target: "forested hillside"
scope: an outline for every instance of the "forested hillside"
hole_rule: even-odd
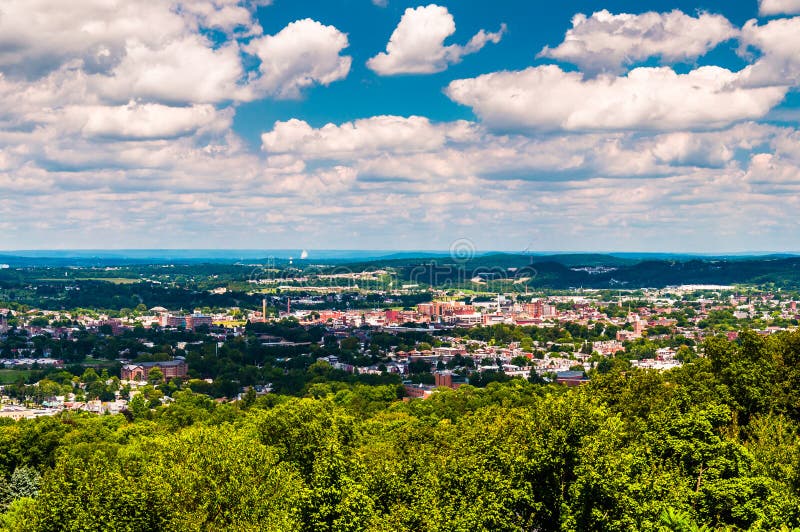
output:
[[[538,256],[492,254],[461,261],[450,259],[422,259],[386,262],[400,272],[400,276],[405,280],[437,286],[462,286],[478,275],[492,286],[502,286],[501,280],[523,282],[531,288],[565,289],[573,287],[596,288],[623,288],[661,287],[686,284],[773,284],[778,287],[797,288],[800,269],[800,258],[795,257],[691,258],[687,257],[682,260],[647,260],[637,261],[606,255],[572,255]],[[355,270],[367,268],[364,264],[350,265]]]
[[[621,361],[587,385],[574,388],[536,384],[519,379],[481,389],[442,390],[426,400],[398,401],[399,387],[319,382],[310,387],[306,398],[271,395],[223,405],[191,392],[178,392],[175,404],[152,411],[140,404],[125,416],[68,414],[0,426],[0,473],[2,477],[3,529],[16,531],[199,530],[351,531],[364,530],[611,530],[792,529],[800,524],[800,333],[764,337],[745,332],[735,344],[719,337],[707,342],[705,357],[666,373],[632,371]]]

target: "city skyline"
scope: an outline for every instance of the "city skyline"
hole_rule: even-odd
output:
[[[224,0],[35,2],[3,0],[0,9],[0,249],[187,249],[452,250],[453,243],[468,240],[475,250],[660,252],[687,253],[783,252],[800,250],[800,233],[794,228],[800,188],[800,15],[798,0],[698,1],[583,1],[544,6],[511,1],[471,2]]]

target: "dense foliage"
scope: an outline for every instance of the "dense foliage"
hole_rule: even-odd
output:
[[[138,406],[125,417],[70,414],[0,426],[0,495],[6,508],[1,525],[8,530],[309,530],[698,530],[702,527],[767,530],[798,527],[800,518],[800,332],[766,337],[744,332],[736,344],[717,338],[705,345],[706,356],[667,373],[631,371],[619,361],[594,376],[589,385],[573,388],[533,384],[517,378],[480,389],[470,386],[440,391],[427,400],[397,401],[399,387],[320,381],[309,389],[307,398],[249,395],[236,404],[220,404],[189,391],[175,393],[175,404],[153,410]]]

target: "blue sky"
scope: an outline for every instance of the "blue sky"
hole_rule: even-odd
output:
[[[318,128],[329,122],[341,122],[380,114],[423,115],[435,120],[475,119],[473,111],[448,99],[441,90],[452,80],[504,69],[523,69],[529,66],[554,62],[534,57],[546,45],[558,45],[561,41],[574,13],[591,13],[603,9],[618,13],[666,12],[679,9],[689,14],[704,11],[723,14],[733,23],[741,25],[758,15],[757,2],[681,2],[627,1],[606,2],[586,1],[552,2],[529,2],[517,0],[438,2],[452,13],[456,21],[456,32],[448,42],[464,43],[481,28],[493,31],[505,22],[509,30],[498,45],[486,47],[443,72],[429,75],[381,76],[366,68],[366,60],[385,48],[388,39],[406,9],[429,4],[422,2],[393,1],[382,8],[364,0],[329,1],[321,0],[296,2],[278,1],[267,9],[259,10],[259,20],[267,33],[280,31],[288,22],[310,16],[326,24],[332,24],[348,34],[350,45],[348,52],[354,59],[350,75],[342,81],[327,87],[312,89],[304,99],[285,101],[262,101],[244,105],[235,120],[235,129],[257,147],[264,124],[300,116]],[[745,63],[735,54],[736,42],[730,41],[699,60],[697,64],[717,64],[731,68],[741,68]],[[561,62],[567,68],[575,68]]]
[[[131,248],[445,249],[466,239],[479,250],[581,250],[715,252],[800,250],[800,233],[794,226],[800,195],[800,0],[542,2],[462,0],[432,3],[359,0],[76,0],[72,2],[4,0],[0,4],[0,249]]]

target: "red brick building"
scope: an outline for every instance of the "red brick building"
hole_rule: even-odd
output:
[[[456,389],[465,384],[466,384],[466,378],[448,371],[434,373],[435,385],[437,387],[445,387],[453,389]]]
[[[152,368],[157,368],[161,370],[165,380],[169,381],[174,378],[184,378],[187,376],[188,366],[184,359],[174,359],[176,360],[153,362],[144,362],[136,364],[128,364],[123,366],[121,370],[121,380],[146,381],[149,373]]]
[[[204,325],[210,327],[212,326],[212,317],[200,314],[193,314],[186,317],[186,328],[188,329],[195,330],[199,327]]]

